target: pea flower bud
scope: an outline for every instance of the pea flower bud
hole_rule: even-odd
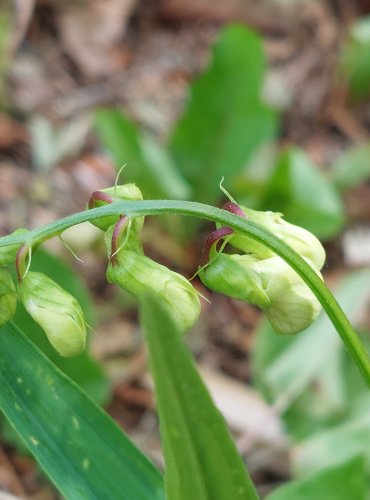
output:
[[[121,185],[119,185],[107,188],[94,192],[91,196],[88,204],[88,208],[95,208],[118,201],[130,201],[141,200],[143,199],[141,191],[136,185],[132,183]],[[105,231],[111,226],[118,222],[119,216],[117,215],[112,215],[114,216],[100,217],[90,222],[102,230]],[[138,234],[142,228],[144,221],[144,217],[136,217],[133,221],[132,230]]]
[[[195,323],[199,316],[200,312],[200,303],[198,295],[196,291],[189,281],[183,276],[152,260],[144,255],[140,252],[134,251],[125,246],[124,249],[117,254],[114,265],[111,261],[107,270],[107,278],[109,282],[117,283],[119,286],[135,296],[138,300],[152,294],[160,298],[172,317],[181,332],[185,332]]]
[[[320,304],[312,292],[295,271],[278,256],[260,260],[255,256],[249,255],[225,254],[221,253],[204,268],[200,270],[199,275],[202,282],[211,289],[217,292],[223,293],[237,299],[251,303],[263,309],[275,331],[280,334],[295,334],[307,328],[316,318],[321,308]]]
[[[253,268],[260,276],[263,283],[263,287],[267,294],[270,300],[270,305],[263,310],[276,332],[280,334],[295,334],[309,327],[315,320],[321,310],[321,305],[316,297],[299,275],[280,257],[275,256],[271,258],[262,260],[254,264]],[[321,274],[317,270],[317,274],[322,278]],[[315,269],[312,263],[308,262]]]
[[[6,269],[0,267],[0,326],[3,326],[7,322],[12,319],[14,315],[16,310],[17,300],[17,295],[15,286],[9,273]]]
[[[86,324],[81,306],[75,298],[44,274],[36,272],[28,272],[20,284],[19,288],[20,300],[30,315],[43,329],[50,343],[61,356],[70,357],[79,354],[84,350],[86,342]]]
[[[242,206],[240,207],[248,219],[264,227],[281,239],[295,250],[298,254],[307,259],[319,270],[323,267],[326,258],[324,249],[319,240],[310,232],[300,227],[287,222],[283,218],[282,214],[269,211],[265,212],[256,211]],[[260,258],[265,258],[275,256],[274,252],[263,245],[246,236],[235,233],[230,239],[229,243],[243,252],[255,254]]]
[[[14,245],[9,245],[1,247],[0,248],[0,266],[6,266],[15,262],[17,252],[21,244],[16,244]],[[26,233],[28,232],[28,230],[23,228],[19,228],[9,236],[13,236]]]
[[[220,253],[205,267],[199,269],[199,276],[204,285],[216,292],[221,293],[236,299],[252,303],[263,309],[271,304],[269,298],[263,287],[262,279],[252,266],[258,259],[251,255],[226,254]]]

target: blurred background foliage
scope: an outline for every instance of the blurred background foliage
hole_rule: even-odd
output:
[[[323,274],[366,344],[370,344],[369,298],[370,288],[370,4],[365,0],[264,0],[258,3],[247,0],[155,0],[3,1],[0,5],[0,228],[3,235],[19,227],[35,227],[84,208],[91,191],[112,185],[119,169],[126,164],[119,182],[136,182],[146,198],[188,199],[220,206],[226,199],[219,187],[222,176],[225,188],[241,203],[255,209],[281,211],[289,221],[309,229],[323,241],[328,255]],[[194,284],[212,303],[204,303],[200,322],[187,337],[208,387],[225,416],[262,496],[272,499],[326,499],[370,498],[370,396],[325,315],[306,331],[293,338],[278,337],[254,307],[209,293],[196,279]],[[32,268],[47,273],[80,300],[92,329],[88,351],[75,359],[62,360],[47,343],[42,333],[19,305],[15,321],[50,359],[108,411],[158,465],[163,465],[150,380],[134,299],[105,282],[106,255],[99,231],[89,224],[67,230],[62,238],[84,262],[77,261],[59,239],[51,242],[33,256]],[[210,226],[175,217],[147,221],[142,237],[149,256],[190,277],[196,271],[204,238]],[[1,421],[0,489],[27,498],[57,498],[6,423]]]

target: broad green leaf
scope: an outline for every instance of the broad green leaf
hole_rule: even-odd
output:
[[[87,348],[85,352],[80,355],[73,358],[63,358],[55,351],[48,341],[45,334],[41,328],[29,315],[20,303],[18,306],[14,320],[15,323],[53,362],[57,366],[77,383],[92,397],[99,403],[103,404],[108,401],[110,393],[109,383],[102,369],[95,360],[91,357]],[[32,270],[44,273],[54,280],[67,291],[77,298],[80,303],[89,324],[93,326],[95,321],[93,307],[87,290],[83,283],[75,273],[57,257],[41,249],[39,249],[32,257]]]
[[[163,500],[162,482],[160,474],[144,455],[135,447],[112,420],[73,382],[63,374],[44,356],[23,333],[10,322],[0,330],[0,409],[22,438],[38,462],[65,498],[76,500],[91,499]]]
[[[141,310],[141,316],[148,344],[150,366],[154,378],[162,441],[166,465],[165,480],[166,493],[169,500],[246,500],[258,498],[244,465],[236,449],[223,418],[214,405],[209,394],[202,381],[192,358],[181,337],[176,331],[171,319],[159,301],[147,298],[143,303]]]
[[[184,176],[194,188],[193,198],[201,202],[212,203],[223,196],[218,185],[224,175],[226,187],[230,187],[234,178],[249,161],[252,155],[263,143],[272,139],[276,130],[276,115],[261,102],[261,90],[266,64],[261,38],[242,26],[231,26],[224,30],[214,48],[210,66],[191,86],[189,100],[183,116],[175,128],[170,141],[170,148]]]
[[[347,383],[344,370],[346,355],[343,345],[327,316],[322,312],[316,322],[305,331],[288,339],[278,337],[268,323],[264,322],[257,335],[253,356],[253,369],[256,382],[268,398],[289,411],[283,415],[289,430],[295,437],[301,436],[343,417],[349,409],[349,397],[347,393]],[[370,294],[370,270],[364,270],[350,274],[340,283],[335,292],[337,300],[352,322],[357,321],[359,312]],[[357,378],[358,384],[366,391],[365,384]]]
[[[341,63],[341,68],[348,81],[352,95],[356,100],[370,95],[370,15],[356,21],[351,28],[344,46]]]
[[[135,182],[141,189],[145,198],[160,198],[165,197],[185,199],[189,196],[189,188],[185,181],[179,173],[169,154],[159,143],[154,141],[149,135],[139,131],[135,124],[126,117],[120,111],[113,109],[101,109],[96,112],[95,121],[95,127],[104,145],[111,154],[118,169],[126,165],[123,175],[127,182]]]
[[[340,197],[333,187],[312,163],[304,151],[297,148],[289,148],[282,153],[272,174],[267,184],[262,209],[269,210],[283,213],[288,221],[301,226],[311,231],[318,237],[327,239],[337,235],[344,223],[344,210]]]
[[[331,177],[334,184],[340,191],[351,188],[370,178],[370,164],[369,160],[370,156],[370,144],[364,144],[362,145],[353,147],[348,150],[339,157],[332,167]],[[370,57],[370,50],[369,52],[369,59]]]
[[[274,491],[266,497],[266,500],[347,500],[351,499],[362,500],[366,500],[366,478],[364,468],[364,459],[360,456],[355,456],[349,460],[332,467],[325,468],[316,472],[303,479],[290,482]]]

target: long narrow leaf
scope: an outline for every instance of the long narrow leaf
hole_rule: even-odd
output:
[[[23,439],[38,462],[60,491],[66,498],[76,500],[87,499],[163,500],[162,478],[159,473],[146,457],[135,447],[112,420],[73,382],[61,372],[12,324],[8,324],[0,329],[0,408]]]
[[[235,447],[224,420],[222,416],[213,403],[209,394],[198,373],[193,360],[171,320],[158,301],[153,299],[148,299],[143,302],[141,313],[143,324],[147,337],[151,370],[154,377],[162,440],[166,464],[165,483],[167,498],[171,500],[254,500],[258,497],[244,465]]]

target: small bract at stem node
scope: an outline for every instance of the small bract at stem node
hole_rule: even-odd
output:
[[[32,253],[32,247],[27,245],[28,244],[23,244],[19,249],[16,255],[16,261],[15,261],[18,279],[18,283],[21,283],[27,273],[30,266],[31,259]]]

